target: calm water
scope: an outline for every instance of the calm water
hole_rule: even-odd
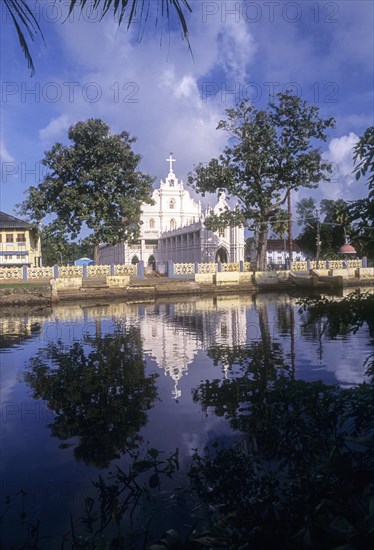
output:
[[[129,463],[129,450],[144,452],[149,447],[168,453],[179,449],[180,470],[165,486],[165,496],[172,484],[183,484],[187,464],[194,448],[200,449],[218,437],[229,441],[237,436],[225,418],[203,408],[193,396],[203,381],[232,377],[230,366],[242,349],[253,350],[252,360],[271,361],[300,379],[350,386],[364,381],[364,362],[369,352],[369,335],[364,327],[356,335],[348,334],[331,341],[323,335],[321,322],[306,327],[304,317],[299,315],[295,297],[267,294],[258,296],[232,296],[192,298],[154,303],[115,303],[90,307],[81,305],[58,306],[48,313],[0,317],[1,341],[1,503],[3,543],[23,543],[38,518],[43,539],[41,548],[54,548],[70,530],[70,516],[79,518],[85,497],[93,493],[92,483],[100,473],[105,477],[116,465],[126,469]],[[169,526],[166,512],[156,521],[155,532]]]

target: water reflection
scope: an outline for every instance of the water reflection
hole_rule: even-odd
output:
[[[53,479],[61,491],[78,483],[91,488],[91,480],[107,474],[105,466],[124,468],[128,451],[139,457],[146,456],[147,448],[157,458],[155,449],[171,454],[179,447],[181,468],[184,473],[195,448],[203,449],[210,442],[219,439],[231,442],[245,433],[247,449],[258,449],[267,469],[267,459],[278,454],[285,465],[292,453],[296,456],[298,472],[303,472],[304,436],[294,436],[294,431],[316,434],[305,455],[312,466],[315,449],[329,437],[331,426],[329,416],[334,392],[311,382],[322,379],[327,383],[354,384],[364,381],[364,365],[371,339],[365,326],[356,334],[338,335],[335,340],[321,330],[320,319],[314,319],[307,328],[295,299],[287,295],[267,295],[256,296],[196,297],[182,300],[151,303],[114,303],[89,306],[85,304],[54,307],[51,313],[0,319],[4,345],[1,365],[3,470],[13,485],[15,494],[26,487],[32,475],[39,492]],[[71,503],[63,499],[51,504],[40,500],[33,506],[45,524],[62,533],[69,525]],[[234,498],[236,492],[228,457],[226,480]],[[82,514],[81,503],[72,489],[76,517]],[[256,485],[255,469],[247,474],[249,482]],[[48,414],[36,415],[39,403],[46,407]],[[302,488],[296,497],[304,498]],[[257,502],[252,511],[256,518]],[[146,487],[151,488],[148,475]],[[15,521],[8,530],[14,531]]]
[[[40,318],[36,319],[27,315],[24,315],[20,317],[7,316],[7,317],[0,318],[0,350],[8,351],[13,347],[18,345],[28,339],[31,339],[41,334],[42,326],[42,322]]]
[[[99,330],[95,337],[85,336],[81,342],[66,345],[61,340],[50,342],[46,348],[42,348],[30,361],[24,377],[26,383],[32,390],[32,398],[43,399],[54,414],[54,422],[49,425],[53,436],[63,441],[62,447],[73,446],[76,459],[101,467],[105,467],[122,453],[139,443],[139,430],[147,423],[147,413],[157,396],[155,381],[156,375],[146,375],[139,329],[131,327],[128,332],[117,331],[112,335],[101,335]]]
[[[360,334],[356,339],[350,334],[340,337],[346,346],[344,354],[334,360],[333,354],[339,353],[336,344],[331,349],[331,339],[323,331],[321,320],[317,319],[311,324],[297,314],[296,299],[286,295],[267,294],[256,296],[233,296],[192,298],[171,303],[164,302],[152,304],[120,303],[102,304],[89,307],[79,304],[54,307],[51,315],[30,315],[20,318],[4,318],[0,320],[3,350],[8,351],[13,343],[21,343],[25,338],[37,339],[43,343],[60,339],[66,343],[84,340],[85,335],[97,332],[97,322],[106,323],[105,330],[110,334],[120,325],[125,333],[132,327],[137,327],[141,336],[143,356],[152,358],[165,375],[172,380],[171,396],[175,399],[181,398],[181,381],[197,358],[198,354],[220,344],[231,347],[246,346],[255,341],[261,341],[265,358],[269,355],[271,346],[276,343],[284,348],[286,358],[293,370],[303,377],[307,376],[306,367],[311,366],[310,374],[318,372],[322,377],[329,372],[334,372],[338,362],[349,356],[352,368],[345,365],[344,373],[336,371],[338,382],[351,384],[362,382],[364,370],[360,368],[360,359],[365,360],[363,349],[365,335]],[[223,376],[227,368],[223,365]]]

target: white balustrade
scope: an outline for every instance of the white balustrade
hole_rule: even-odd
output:
[[[80,266],[61,266],[63,267],[58,267],[58,277],[61,278],[67,278],[82,277],[83,272],[83,268]]]
[[[136,265],[132,264],[123,264],[121,265],[115,265],[114,268],[114,274],[117,276],[132,275],[136,276],[137,274],[137,269]]]
[[[47,279],[53,278],[54,275],[52,267],[31,267],[27,269],[27,279],[38,279],[49,278]]]
[[[16,280],[21,279],[22,281],[23,276],[23,272],[22,268],[14,267],[1,267],[0,270],[0,280],[5,280],[14,279]]]
[[[239,272],[240,270],[240,266],[239,262],[233,262],[231,263],[223,263],[221,264],[221,268],[222,272]]]
[[[195,271],[195,268],[194,263],[175,263],[174,266],[174,275],[194,275]]]
[[[88,278],[110,276],[110,266],[108,265],[96,265],[98,266],[90,265],[92,266],[87,266],[87,276]]]
[[[198,273],[204,274],[211,273],[216,273],[218,269],[218,265],[215,263],[201,263],[199,264],[198,265]]]

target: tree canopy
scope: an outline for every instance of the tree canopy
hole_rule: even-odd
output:
[[[305,252],[311,256],[316,256],[317,244],[318,223],[321,246],[320,252],[322,258],[330,259],[339,258],[338,251],[340,246],[344,244],[346,237],[353,235],[353,230],[350,223],[349,206],[347,202],[342,199],[333,200],[329,199],[325,199],[321,200],[319,210],[316,202],[312,197],[301,199],[296,205],[297,219],[298,224],[302,226],[301,232],[298,238],[298,243]]]
[[[284,205],[290,191],[305,187],[313,188],[323,181],[329,181],[332,168],[331,164],[323,159],[321,152],[316,146],[316,141],[327,141],[326,129],[334,127],[334,118],[323,119],[319,115],[319,109],[314,106],[308,106],[305,101],[289,93],[281,93],[276,95],[265,110],[258,110],[245,99],[234,108],[226,110],[227,119],[219,122],[217,129],[226,131],[230,141],[219,158],[211,159],[207,165],[199,164],[189,178],[190,183],[201,193],[220,193],[225,191],[228,196],[237,200],[237,208],[233,211],[227,211],[219,215],[212,215],[206,224],[211,230],[227,225],[242,224],[255,231],[257,246],[257,269],[266,269],[266,249],[269,224],[275,210]]]
[[[185,11],[192,12],[188,0],[62,0],[54,0],[68,6],[67,20],[73,11],[80,9],[81,12],[88,7],[93,12],[98,11],[102,19],[110,12],[120,26],[127,22],[127,29],[136,21],[140,24],[138,36],[140,41],[145,25],[152,13],[157,27],[158,22],[166,17],[170,23],[171,14],[175,13],[179,22],[183,37],[189,45],[188,29],[185,15]],[[38,34],[44,42],[43,31],[36,17],[28,5],[26,0],[4,0],[5,9],[10,14],[11,20],[16,30],[20,46],[27,61],[32,76],[36,72],[27,37],[33,42]]]
[[[374,224],[374,126],[370,126],[360,138],[354,149],[353,159],[355,163],[355,170],[356,180],[367,177],[368,193],[368,197],[353,202],[350,207],[350,216],[356,221],[355,225],[363,244],[364,252],[370,255],[374,255],[374,236],[373,232]]]
[[[47,152],[42,162],[49,170],[43,181],[36,187],[32,186],[27,190],[28,195],[25,201],[18,206],[21,213],[28,216],[35,224],[46,223],[50,236],[64,234],[74,240],[78,237],[83,228],[88,228],[91,232],[89,240],[96,248],[101,241],[112,244],[137,238],[139,234],[141,209],[141,203],[151,204],[152,178],[137,169],[141,157],[133,152],[132,145],[135,141],[127,132],[111,134],[109,126],[100,119],[90,119],[84,122],[80,122],[69,128],[68,135],[72,145],[56,144]],[[49,214],[52,218],[48,224],[44,220]]]
[[[94,250],[92,245],[84,239],[77,242],[70,242],[62,231],[51,231],[52,228],[48,226],[40,232],[43,264],[45,266],[52,266],[56,264],[61,265],[70,265],[77,259],[83,257],[93,258],[94,254]]]

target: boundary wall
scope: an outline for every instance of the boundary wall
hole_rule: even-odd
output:
[[[169,259],[165,266],[165,275],[171,279],[193,279],[196,283],[207,284],[236,284],[259,279],[268,280],[280,277],[283,281],[288,279],[289,272],[307,275],[314,274],[320,276],[341,276],[345,279],[358,278],[372,278],[373,268],[368,268],[366,258],[362,260],[331,260],[321,261],[317,263],[313,261],[297,262],[291,262],[291,270],[256,272],[251,266],[250,262],[216,263],[175,263]],[[77,286],[91,279],[104,278],[110,286],[121,286],[123,282],[128,284],[131,277],[144,278],[147,270],[142,260],[136,264],[67,266],[39,267],[0,267],[0,283],[8,281],[24,283],[57,280],[60,287]]]

